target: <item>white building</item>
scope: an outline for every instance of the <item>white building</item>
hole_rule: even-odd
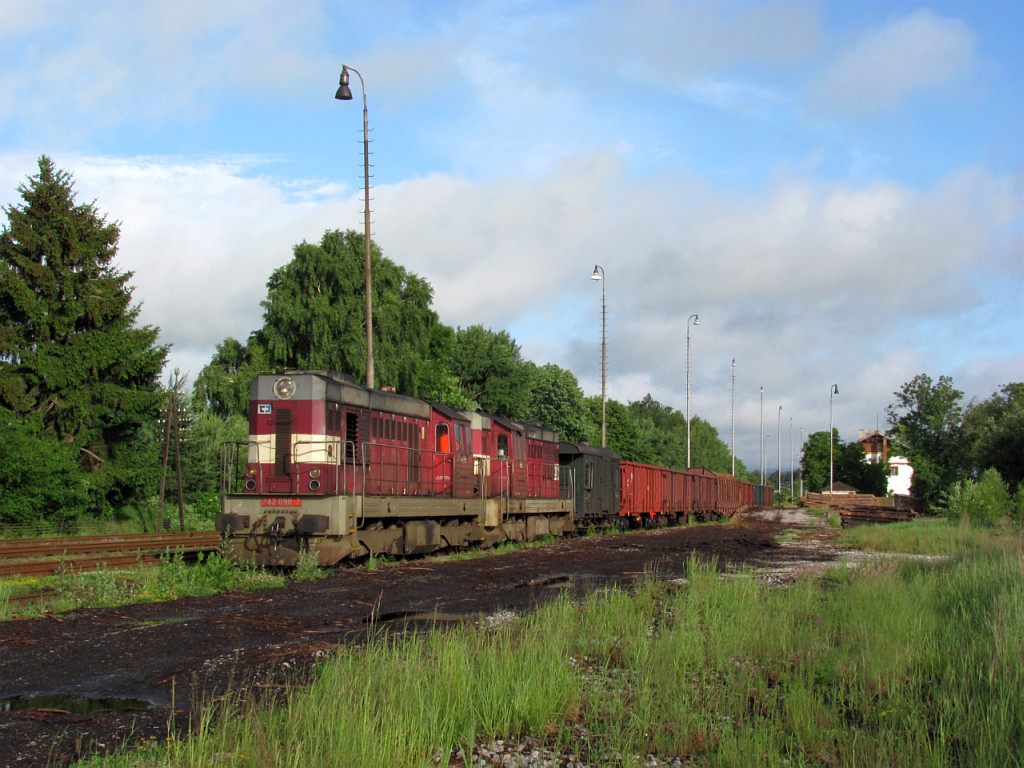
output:
[[[891,456],[888,461],[889,471],[889,476],[887,480],[887,489],[888,495],[901,495],[910,496],[913,473],[913,468],[906,458],[898,456]]]
[[[888,467],[887,491],[888,495],[910,495],[913,473],[913,469],[908,460],[903,457],[889,455],[888,437],[876,430],[859,430],[858,441],[864,445],[865,454],[868,461],[873,463],[886,462]]]

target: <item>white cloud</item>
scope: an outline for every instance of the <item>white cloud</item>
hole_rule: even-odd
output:
[[[182,120],[212,113],[214,103],[239,96],[279,102],[296,98],[296,83],[319,83],[318,74],[333,68],[326,65],[323,17],[318,4],[246,0],[221,1],[181,0],[174,2],[38,2],[48,12],[39,15],[17,3],[18,35],[8,34],[4,42],[7,52],[0,106],[5,124],[16,118],[28,125],[27,132],[54,139],[81,131],[159,120]]]
[[[568,46],[586,48],[586,55],[600,60],[605,68],[623,67],[650,80],[674,82],[735,66],[791,63],[813,52],[821,43],[820,12],[812,3],[758,2],[738,9],[719,2],[661,2],[605,3],[582,32],[567,39]],[[553,54],[561,49],[551,48]]]
[[[947,85],[969,72],[975,61],[975,34],[965,23],[957,19],[940,18],[929,10],[921,10],[865,34],[832,64],[821,85],[821,97],[829,108],[855,112],[896,109],[908,96],[917,92]]]

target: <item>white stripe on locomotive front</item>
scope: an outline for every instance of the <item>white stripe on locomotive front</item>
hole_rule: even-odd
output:
[[[342,442],[340,438],[325,440],[324,435],[310,434],[293,434],[289,460],[298,463],[329,464],[339,464],[338,457],[341,453]],[[257,435],[249,434],[248,461],[253,464],[272,465],[276,462],[276,435]]]

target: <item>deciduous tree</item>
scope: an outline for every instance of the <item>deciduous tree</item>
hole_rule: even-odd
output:
[[[273,272],[268,281],[268,296],[262,303],[265,323],[254,338],[266,351],[268,365],[274,368],[331,369],[350,374],[358,380],[366,380],[365,283],[363,272],[365,261],[363,235],[350,231],[326,231],[319,244],[302,243],[295,247],[292,261]],[[431,328],[438,319],[430,306],[433,291],[428,282],[385,258],[375,244],[371,243],[371,260],[375,381],[380,386],[389,385],[406,394],[415,395],[419,370],[427,359]]]
[[[919,374],[895,393],[896,401],[887,408],[889,435],[896,445],[895,449],[908,458],[914,469],[912,492],[929,506],[940,502],[941,493],[964,476],[967,462],[967,454],[963,426],[962,392],[954,388],[951,377],[941,376],[936,383],[926,374]]]
[[[643,438],[637,422],[626,406],[613,399],[608,399],[606,403],[607,437],[607,447],[619,453],[623,460],[652,464],[656,460],[648,442]],[[601,409],[601,396],[590,396],[587,401],[590,412],[590,427],[589,442],[594,445],[600,445]]]
[[[439,322],[432,327],[426,360],[420,368],[417,388],[418,394],[422,399],[462,409],[471,407],[469,399],[460,387],[459,378],[453,371],[453,359],[456,337],[455,330]]]
[[[232,416],[248,419],[248,396],[250,383],[260,373],[272,369],[265,349],[258,342],[252,341],[248,346],[230,337],[217,345],[213,358],[200,372],[193,390],[192,407],[197,413],[208,412],[225,420]]]
[[[801,468],[806,489],[812,492],[818,492],[828,487],[830,472],[830,444],[828,431],[818,431],[810,434],[805,442],[801,459]],[[833,476],[834,474],[834,455],[835,447],[838,442],[838,431],[833,430],[833,441],[831,450],[833,455]]]
[[[577,441],[587,436],[589,425],[589,411],[582,391],[575,376],[569,371],[552,364],[546,365],[534,368],[530,376],[530,399],[521,417],[528,419],[535,420],[558,432],[560,439],[568,441]]]
[[[1024,383],[1017,382],[1005,385],[985,401],[968,405],[963,418],[967,441],[970,447],[970,460],[975,473],[979,476],[988,468],[995,468],[1009,487],[1013,490],[1024,481]]]
[[[530,398],[530,381],[531,367],[524,363],[519,346],[506,331],[495,332],[480,325],[476,325],[456,330],[451,359],[451,371],[458,379],[460,388],[471,406],[494,415],[509,418],[522,418]]]

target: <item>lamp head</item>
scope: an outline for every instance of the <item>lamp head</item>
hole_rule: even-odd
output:
[[[591,277],[592,281],[593,280],[601,281],[602,277],[599,266],[595,265],[594,271]]]
[[[694,316],[694,320],[693,325],[695,326],[699,326],[700,324],[699,316],[695,315]]]
[[[343,67],[340,78],[340,84],[335,96],[336,99],[341,100],[352,100],[353,96],[349,86],[349,76],[347,68]]]

